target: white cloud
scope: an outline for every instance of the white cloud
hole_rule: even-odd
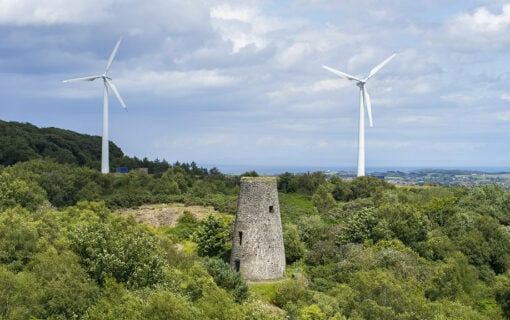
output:
[[[488,50],[501,48],[510,42],[508,35],[510,31],[510,4],[504,4],[501,8],[500,14],[491,12],[485,7],[478,7],[472,14],[468,13],[461,13],[453,17],[446,22],[446,40],[448,45],[463,49],[476,50]]]
[[[295,67],[296,65],[301,64],[305,62],[307,57],[313,52],[312,46],[308,43],[300,42],[296,42],[298,43],[293,43],[290,47],[286,48],[277,56],[276,61],[277,67],[286,69],[287,68]]]
[[[478,100],[477,97],[473,96],[472,94],[460,92],[451,92],[449,93],[441,96],[440,98],[445,101],[450,102],[452,102],[456,104],[468,104],[476,102]]]
[[[118,76],[118,79],[113,79],[118,83],[119,89],[127,90],[135,92],[140,91],[156,94],[162,96],[172,96],[184,94],[192,94],[195,90],[212,89],[230,87],[235,84],[240,80],[225,74],[217,70],[191,70],[189,71],[166,71],[162,72],[150,71],[133,71]]]
[[[506,31],[510,24],[510,4],[502,5],[502,11],[500,15],[491,13],[484,7],[477,8],[474,13],[470,15],[465,13],[457,15],[453,20],[450,26],[452,32],[463,32],[468,31],[474,34],[492,34]]]
[[[510,94],[502,94],[500,97],[501,99],[506,101],[510,101]]]
[[[397,123],[402,124],[434,124],[442,120],[438,117],[433,116],[417,115],[410,115],[408,116],[401,116],[396,119]]]
[[[264,36],[270,26],[264,25],[268,22],[260,16],[258,10],[252,7],[233,7],[228,4],[224,4],[211,8],[210,13],[213,27],[220,33],[223,40],[232,42],[232,53],[236,53],[247,46],[252,45],[258,49],[262,49],[267,45],[267,41]]]
[[[43,25],[69,23],[82,23],[91,24],[98,21],[106,19],[108,16],[107,10],[111,5],[114,0],[103,0],[99,1],[89,0],[72,1],[64,0],[2,0],[0,3],[0,24],[29,25]]]
[[[506,111],[506,112],[501,113],[497,115],[498,119],[499,119],[506,122],[510,122],[510,111]]]

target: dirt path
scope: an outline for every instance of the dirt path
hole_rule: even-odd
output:
[[[170,204],[162,204],[144,205],[140,207],[132,209],[124,209],[116,211],[117,214],[124,215],[132,215],[136,221],[142,223],[146,223],[151,226],[157,228],[164,226],[174,226],[177,224],[177,220],[186,210],[192,213],[194,217],[200,220],[204,219],[208,214],[220,214],[213,207],[193,206],[185,206],[184,204],[176,203]]]

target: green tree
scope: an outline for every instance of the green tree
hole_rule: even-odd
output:
[[[24,207],[30,210],[35,210],[46,201],[46,193],[39,185],[33,182],[23,180],[6,171],[0,172],[0,212],[8,208],[16,206],[16,205]]]
[[[223,220],[213,215],[210,215],[202,221],[193,235],[193,240],[197,243],[199,256],[220,257],[227,249],[227,242],[230,237],[226,224]]]
[[[143,318],[144,305],[140,299],[132,294],[121,284],[110,278],[105,280],[102,296],[97,300],[95,304],[88,309],[82,319],[87,320],[137,320]]]
[[[348,201],[352,199],[353,199],[353,193],[348,182],[337,176],[333,176],[329,181],[332,186],[332,190],[331,193],[335,200],[340,201]]]
[[[219,287],[223,288],[229,292],[235,297],[235,301],[239,303],[245,301],[248,297],[248,287],[246,283],[239,272],[234,271],[230,266],[230,265],[221,260],[217,258],[206,258],[203,262],[204,266],[208,272],[213,278],[215,282]]]
[[[301,241],[299,231],[296,225],[292,224],[283,224],[283,236],[285,252],[286,259],[287,263],[292,263],[302,258],[306,253],[306,248],[305,244]]]
[[[300,320],[326,320],[326,316],[322,311],[316,304],[311,304],[313,305],[307,306],[302,308],[299,315],[297,319]]]
[[[312,195],[312,200],[319,213],[326,213],[330,210],[336,206],[336,202],[332,195],[331,194],[324,185],[319,185],[316,192]]]
[[[80,256],[80,260],[92,278],[102,285],[107,278],[112,277],[124,284],[129,288],[140,288],[154,285],[163,281],[163,268],[165,263],[159,250],[157,240],[144,226],[139,225],[132,219],[127,219],[120,217],[114,217],[109,221],[98,223],[98,222],[78,226],[72,229],[69,235],[73,251]]]
[[[174,294],[174,293],[162,290],[159,290],[152,292],[148,298],[147,305],[143,310],[143,319],[166,320],[191,320],[204,318],[204,315],[183,296]]]
[[[32,215],[26,210],[18,207],[13,209],[9,209],[0,215],[0,262],[6,266],[11,270],[17,272],[22,270],[34,257],[37,250],[39,235],[36,224],[32,219]]]
[[[342,242],[346,243],[350,242],[361,243],[368,239],[372,238],[374,228],[377,226],[378,221],[376,213],[375,208],[366,208],[359,211],[355,212],[352,216],[348,218],[342,231],[339,237]]]
[[[65,319],[80,318],[85,312],[95,301],[99,293],[99,289],[94,282],[90,280],[86,272],[80,265],[78,261],[78,257],[71,252],[68,251],[58,254],[54,249],[45,252],[37,254],[34,260],[29,266],[29,270],[36,276],[38,285],[43,288],[42,303],[48,316],[59,316]]]
[[[506,318],[509,319],[510,317],[510,274],[508,271],[506,274],[497,276],[497,280],[494,289],[495,293],[495,297],[497,301],[500,305]]]

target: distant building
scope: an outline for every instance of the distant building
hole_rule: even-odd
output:
[[[235,223],[233,240],[232,244],[231,265],[234,269],[242,274],[246,280],[268,280],[280,278],[285,274],[285,256],[276,178],[272,177],[242,177],[240,185],[237,212]]]
[[[129,168],[127,167],[117,167],[116,169],[116,173],[120,173],[124,174],[129,173]]]

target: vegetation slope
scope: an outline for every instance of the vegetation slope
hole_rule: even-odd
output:
[[[320,172],[302,175],[282,174],[278,180],[288,271],[286,278],[275,284],[248,284],[227,265],[239,181],[239,177],[187,164],[174,164],[162,173],[148,175],[138,172],[104,175],[86,166],[43,159],[34,159],[0,167],[0,319],[371,319],[510,319],[510,191],[496,185],[477,187],[396,187],[372,177],[356,178],[348,181],[335,177],[328,179]],[[177,225],[154,228],[113,212],[120,208],[130,208],[153,203],[175,203],[210,206],[221,212],[200,220],[187,211],[178,220]]]

